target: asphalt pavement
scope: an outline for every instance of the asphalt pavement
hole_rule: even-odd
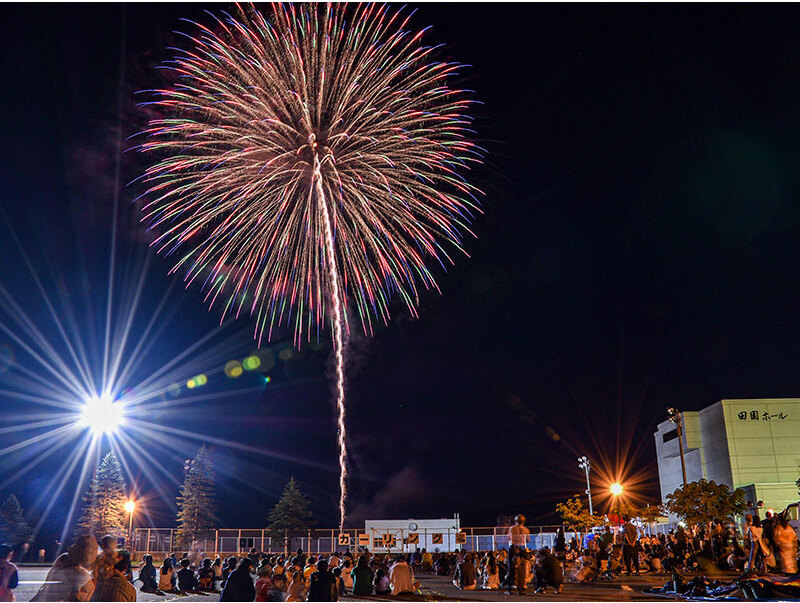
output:
[[[555,595],[550,588],[546,594],[534,594],[532,589],[522,595],[515,594],[509,595],[496,591],[461,591],[455,588],[449,578],[421,574],[416,576],[422,586],[422,595],[402,595],[398,597],[376,596],[367,598],[347,596],[341,599],[353,601],[360,600],[384,601],[391,600],[418,601],[502,601],[525,600],[556,601],[654,601],[663,599],[641,593],[644,588],[663,585],[668,577],[658,576],[622,577],[614,581],[604,581],[588,584],[565,584],[561,594]],[[30,601],[44,581],[49,568],[40,566],[21,566],[19,570],[20,585],[15,592],[17,601]],[[175,595],[158,595],[138,592],[138,601],[176,601],[187,602],[204,601],[208,603],[219,601],[219,595],[214,593],[183,596]]]

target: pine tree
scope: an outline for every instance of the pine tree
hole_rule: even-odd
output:
[[[269,513],[269,524],[268,528],[272,537],[277,538],[283,538],[286,544],[291,537],[305,535],[310,528],[314,526],[316,522],[312,519],[312,512],[308,509],[309,503],[307,498],[299,488],[295,480],[292,476],[287,483],[279,500]]]
[[[215,475],[212,461],[205,444],[197,452],[194,459],[187,459],[184,467],[185,478],[177,499],[178,511],[177,521],[178,527],[176,538],[179,547],[188,548],[193,541],[201,537],[207,537],[215,529],[216,523],[215,492]]]
[[[127,499],[126,485],[119,462],[114,452],[110,451],[105,456],[97,469],[84,498],[84,511],[78,525],[82,531],[102,537],[106,535],[110,535],[117,538],[124,537],[126,533],[126,521],[124,506]]]
[[[11,494],[0,506],[0,543],[7,544],[14,546],[30,541],[34,532],[26,521],[19,501],[15,495]]]

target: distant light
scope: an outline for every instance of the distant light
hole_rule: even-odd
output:
[[[114,432],[121,426],[125,424],[124,405],[120,402],[115,403],[109,394],[104,394],[103,396],[90,398],[86,400],[80,416],[80,425],[88,428],[97,436],[104,434],[110,434]]]
[[[249,356],[242,361],[242,365],[246,371],[251,371],[257,369],[261,364],[260,358],[256,356]]]
[[[233,360],[226,363],[225,368],[225,374],[230,378],[237,378],[243,374],[243,371],[241,363],[235,360]]]
[[[208,381],[207,377],[205,374],[201,374],[193,378],[195,382],[195,383],[198,387],[206,385]]]
[[[285,348],[279,352],[279,358],[284,361],[291,359],[292,355],[293,355],[292,350],[291,348]]]
[[[270,376],[266,376],[265,379],[265,383],[268,384],[271,382],[271,378]]]
[[[186,387],[190,389],[194,389],[196,386],[197,385],[194,379],[187,380]]]
[[[135,508],[135,504],[133,500],[129,500],[125,503],[124,508],[127,513],[131,513],[133,512]]]
[[[623,487],[621,484],[617,483],[613,483],[610,487],[610,491],[612,495],[617,496],[621,495],[623,491]]]

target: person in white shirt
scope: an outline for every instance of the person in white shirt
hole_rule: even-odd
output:
[[[527,550],[527,541],[529,533],[529,529],[524,524],[526,519],[525,516],[520,514],[514,518],[514,525],[510,526],[508,530],[508,540],[509,550],[508,563],[507,567],[509,568],[504,583],[505,587],[508,593],[514,585],[514,572],[512,568],[516,568],[517,558],[517,550]]]
[[[527,548],[527,541],[530,531],[524,524],[526,519],[524,515],[518,515],[514,518],[515,524],[508,529],[508,539],[509,547],[513,545],[519,548]]]
[[[404,592],[413,593],[415,592],[413,571],[402,556],[398,556],[395,563],[390,569],[390,574],[391,590],[393,595],[397,595]]]

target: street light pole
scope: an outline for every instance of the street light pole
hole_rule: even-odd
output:
[[[590,460],[585,456],[583,456],[578,458],[579,467],[584,469],[586,478],[587,487],[586,491],[588,498],[588,500],[590,515],[593,515],[593,509],[590,484],[589,473],[591,465]]]
[[[683,429],[682,420],[682,414],[675,408],[672,407],[668,409],[669,420],[676,425],[677,436],[679,441],[679,448],[682,472],[683,486],[687,486],[687,479],[684,452],[682,433]]]
[[[620,497],[623,492],[623,488],[622,484],[616,482],[611,484],[610,489],[610,493],[614,496],[616,504],[617,509],[618,523],[618,531],[621,531],[621,510]]]
[[[133,513],[135,509],[135,504],[133,500],[128,500],[124,506],[125,510],[129,513],[129,525],[127,547],[132,552],[133,539],[132,526]]]

